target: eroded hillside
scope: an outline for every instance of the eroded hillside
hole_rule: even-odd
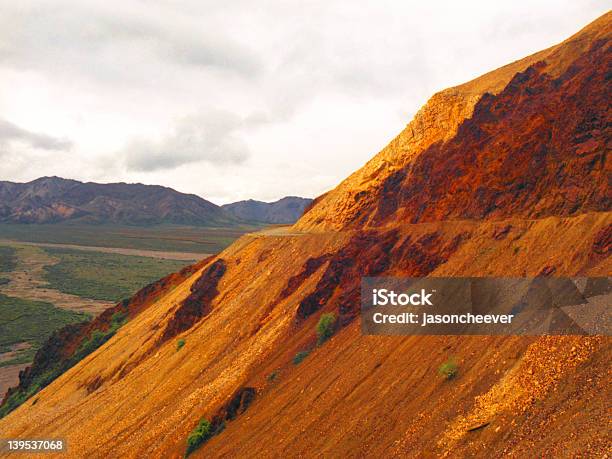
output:
[[[163,290],[108,341],[0,422],[0,438],[66,438],[70,457],[182,457],[187,437],[204,416],[219,432],[192,454],[196,457],[481,457],[502,452],[518,457],[601,456],[609,451],[610,339],[602,337],[362,337],[358,319],[360,278],[374,275],[459,276],[610,275],[611,267],[612,219],[609,190],[609,94],[611,13],[564,43],[434,97],[392,144],[335,190],[320,198],[294,227],[249,234],[206,263],[184,281]],[[329,311],[339,318],[335,335],[318,347],[315,329],[320,316]],[[457,361],[458,375],[450,380],[439,377],[437,368],[451,356]],[[298,364],[295,355],[310,350]]]

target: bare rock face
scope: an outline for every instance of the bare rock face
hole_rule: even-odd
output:
[[[543,64],[536,64],[517,74],[499,95],[485,94],[477,104],[471,117],[461,124],[456,135],[451,140],[434,143],[403,168],[389,175],[378,189],[370,191],[372,204],[364,204],[351,222],[351,226],[378,226],[394,221],[413,223],[432,221],[471,219],[498,219],[516,216],[527,218],[541,218],[549,216],[568,216],[587,211],[604,211],[612,208],[612,194],[609,187],[612,169],[606,161],[607,143],[612,136],[607,80],[612,62],[612,52],[609,42],[598,41],[556,79],[545,73]],[[602,63],[594,67],[593,62]]]

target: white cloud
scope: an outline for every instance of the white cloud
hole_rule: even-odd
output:
[[[171,134],[157,142],[143,139],[130,141],[120,154],[124,161],[128,171],[135,171],[146,172],[176,168],[183,165],[202,161],[217,165],[232,164],[239,164],[245,161],[249,155],[248,147],[246,143],[237,132],[246,123],[242,119],[228,112],[215,111],[184,118],[178,122]]]

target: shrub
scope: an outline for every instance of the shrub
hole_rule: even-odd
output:
[[[458,372],[458,366],[455,361],[451,358],[450,358],[438,368],[438,373],[446,379],[448,380],[452,379],[457,376]]]
[[[183,339],[179,339],[177,342],[176,349],[177,351],[181,349],[185,344],[185,340]]]
[[[333,335],[335,330],[336,318],[333,313],[326,313],[321,316],[316,328],[317,338],[317,342],[319,346],[323,343]]]
[[[113,336],[112,326],[109,330],[110,333],[95,329],[88,338],[84,339],[79,347],[71,359],[76,363],[95,351]]]
[[[199,422],[195,429],[190,433],[187,439],[187,447],[186,451],[185,456],[188,456],[202,445],[206,441],[213,435],[213,431],[211,423],[207,419],[202,418]]]
[[[309,354],[311,352],[307,351],[300,351],[294,356],[293,360],[293,364],[296,365],[300,364]]]
[[[127,322],[127,316],[128,316],[127,312],[116,311],[111,317],[111,322],[110,331],[115,332],[122,326]]]
[[[270,382],[275,381],[278,376],[278,371],[274,371],[268,375],[267,380]]]

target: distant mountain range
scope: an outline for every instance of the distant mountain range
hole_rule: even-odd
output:
[[[246,221],[269,223],[291,223],[298,219],[308,201],[302,198],[284,198],[277,202],[269,204],[255,201],[244,201],[257,210],[247,212],[243,211],[243,202],[221,207],[193,194],[184,194],[170,188],[154,185],[115,183],[107,184],[87,183],[56,177],[43,177],[27,183],[19,183],[0,181],[0,222],[9,223],[56,223],[70,221],[82,223],[101,224],[107,223],[135,225],[172,224],[206,226],[233,226],[242,224]]]
[[[250,199],[229,204],[223,205],[222,209],[240,220],[271,223],[281,224],[286,223],[294,223],[303,214],[304,210],[312,201],[312,199],[290,196],[274,202],[268,203]]]

